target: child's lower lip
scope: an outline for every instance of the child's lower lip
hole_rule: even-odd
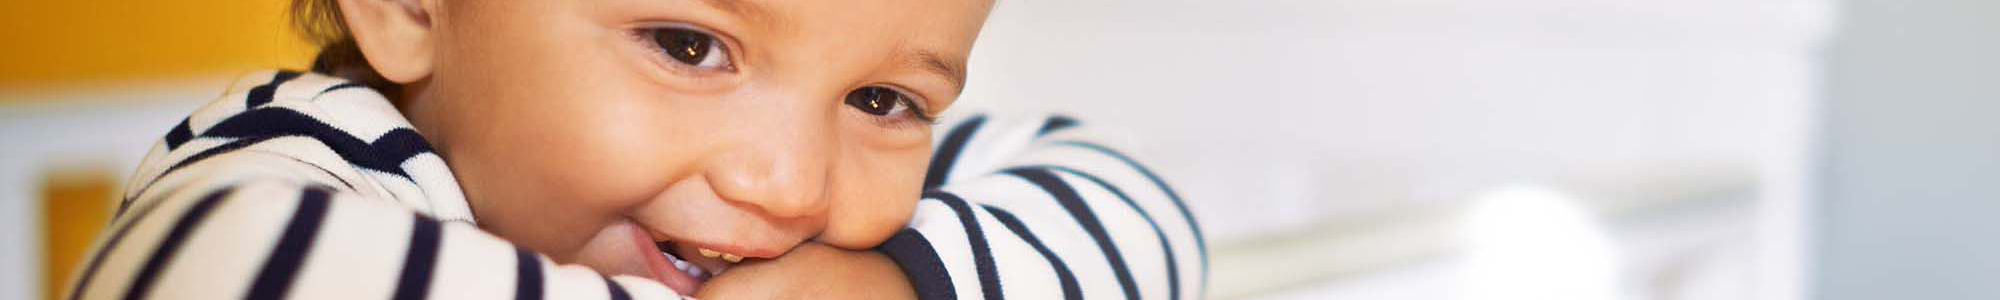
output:
[[[699,278],[675,268],[654,242],[653,238],[644,230],[638,226],[629,224],[626,226],[632,226],[631,230],[638,253],[646,265],[647,269],[651,271],[653,279],[684,295],[691,295],[697,291],[702,282]]]

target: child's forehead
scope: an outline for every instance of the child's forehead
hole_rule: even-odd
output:
[[[994,4],[995,0],[817,0],[809,1],[787,0],[640,0],[662,4],[694,2],[704,5],[746,15],[770,15],[774,13],[800,11],[814,13],[909,11],[928,11],[936,9],[959,9],[964,11],[984,13]],[[817,8],[846,8],[841,10],[812,11]]]
[[[897,60],[943,75],[962,89],[965,74],[966,54],[990,10],[994,0],[680,0],[672,2],[690,2],[719,11],[736,19],[744,25],[774,36],[791,36],[803,39],[829,39],[852,45],[868,43],[871,37],[897,40],[906,47],[895,52],[902,53]]]
[[[735,61],[774,74],[791,74],[780,70],[829,69],[823,63],[833,61],[855,62],[853,71],[877,74],[927,74],[920,77],[936,79],[940,95],[953,95],[964,89],[969,52],[993,6],[994,0],[528,0],[495,2],[461,0],[448,5],[455,15],[474,16],[467,27],[479,30],[523,30],[554,34],[573,33],[577,29],[623,29],[686,25],[717,36],[726,42]],[[550,8],[574,12],[578,14],[560,13]],[[478,36],[509,36],[504,34],[483,34]]]
[[[675,15],[698,15],[716,17],[722,24],[701,24],[705,26],[734,27],[747,31],[754,30],[767,35],[803,35],[850,38],[855,33],[883,32],[898,33],[904,38],[968,43],[979,31],[992,7],[993,0],[673,0],[599,0],[607,2],[624,2],[610,7],[659,12],[671,11]]]
[[[858,17],[877,21],[908,20],[920,20],[933,22],[948,21],[962,21],[981,22],[990,10],[993,0],[816,0],[808,1],[786,0],[681,0],[700,3],[744,17],[771,22],[796,22],[802,19],[842,19]]]

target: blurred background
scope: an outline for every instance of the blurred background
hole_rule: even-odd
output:
[[[964,105],[1009,109],[1069,111],[1090,122],[1133,132],[1136,153],[1178,184],[1205,230],[1213,252],[1209,297],[1221,299],[2000,299],[2000,183],[2000,92],[2000,2],[1979,0],[1542,0],[1256,1],[1134,0],[1002,0],[976,47]],[[284,1],[203,0],[195,1],[0,1],[0,144],[0,299],[52,299],[108,214],[108,205],[146,148],[187,112],[219,95],[229,79],[251,69],[303,67],[313,51],[284,26]]]

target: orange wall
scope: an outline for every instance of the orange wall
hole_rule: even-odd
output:
[[[0,62],[0,89],[40,88],[82,86],[108,81],[185,76],[199,74],[280,67],[301,68],[308,64],[313,49],[289,28],[286,13],[290,0],[8,0],[0,2]]]

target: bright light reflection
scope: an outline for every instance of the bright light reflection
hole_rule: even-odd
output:
[[[1547,189],[1531,187],[1515,187],[1492,191],[1479,197],[1466,216],[1464,236],[1468,249],[1463,275],[1465,280],[1464,299],[1620,299],[1615,253],[1603,228],[1574,198]]]

